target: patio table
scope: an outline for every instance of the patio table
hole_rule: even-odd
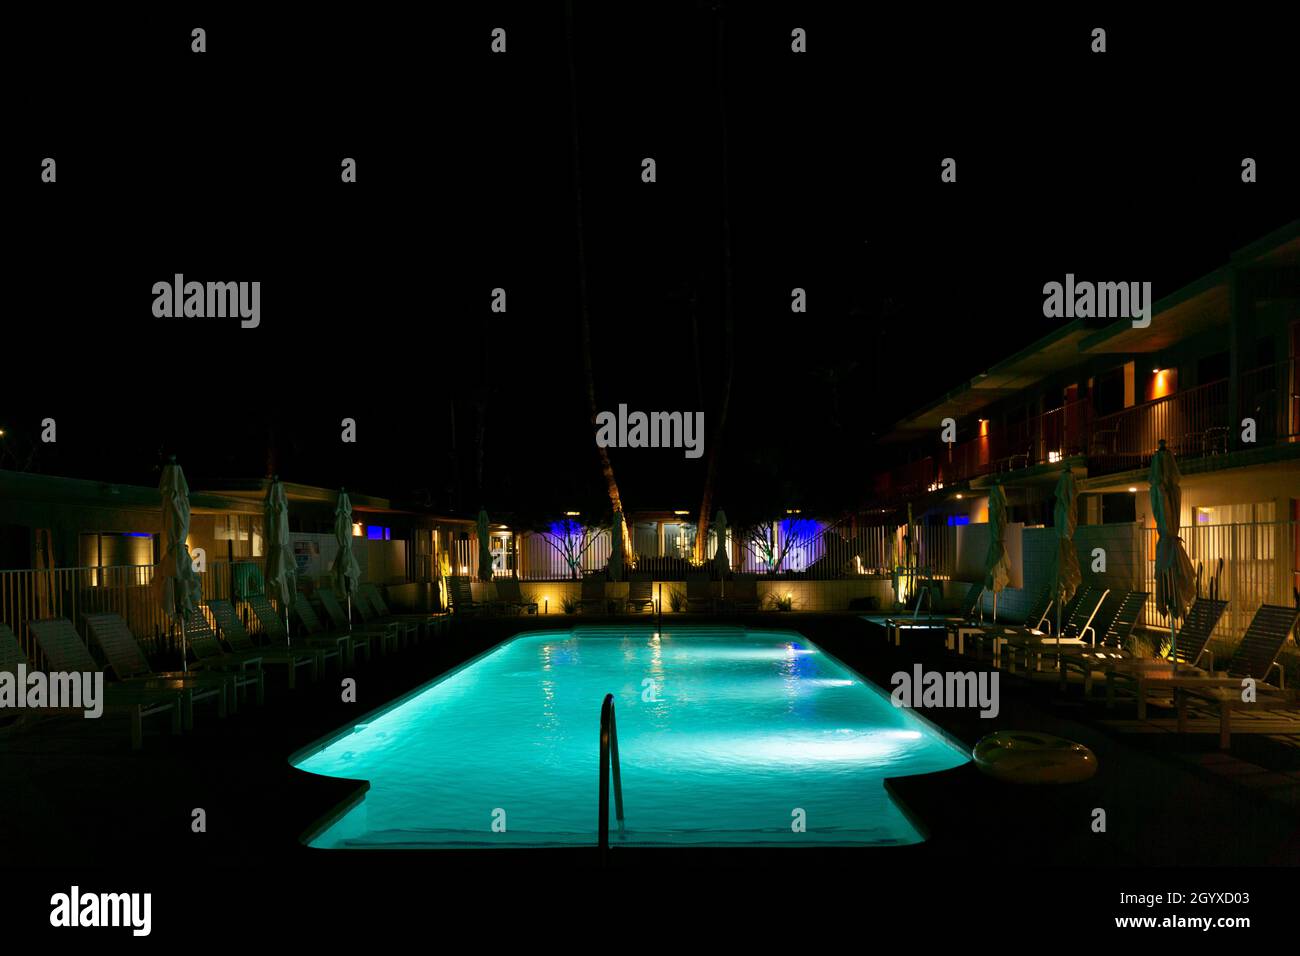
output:
[[[1188,733],[1188,699],[1193,697],[1216,705],[1219,717],[1219,747],[1224,750],[1229,749],[1232,726],[1231,714],[1235,710],[1270,710],[1294,704],[1290,696],[1275,690],[1261,690],[1255,700],[1247,702],[1242,699],[1240,679],[1226,678],[1198,682],[1177,682],[1174,691],[1177,712],[1177,729],[1180,734]],[[1300,711],[1295,716],[1271,721],[1251,721],[1251,730],[1255,732],[1293,734],[1300,734]]]
[[[1138,720],[1145,720],[1148,691],[1157,688],[1166,689],[1172,692],[1181,687],[1230,686],[1240,686],[1240,680],[1224,676],[1219,677],[1199,668],[1185,664],[1176,666],[1167,660],[1119,660],[1105,668],[1107,693],[1106,706],[1109,710],[1115,706],[1117,684],[1123,680],[1131,681],[1137,686]]]

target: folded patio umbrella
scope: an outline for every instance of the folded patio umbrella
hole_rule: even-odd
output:
[[[335,539],[338,550],[330,572],[336,588],[346,594],[348,627],[351,631],[351,597],[359,583],[360,570],[352,549],[352,510],[349,497],[344,489],[340,489],[336,505],[334,532]]]
[[[479,547],[478,560],[478,577],[482,582],[491,582],[493,575],[493,567],[490,542],[488,517],[485,510],[480,509],[477,519],[477,534]]]
[[[181,624],[183,670],[187,670],[187,650],[184,623],[197,609],[201,600],[201,584],[186,542],[188,536],[191,513],[187,484],[180,466],[176,464],[174,456],[163,469],[160,485],[164,554],[156,567],[152,583],[154,595],[166,617]]]
[[[621,532],[622,522],[622,511],[615,511],[611,531],[611,554],[608,564],[608,578],[613,581],[617,581],[622,578],[624,571],[624,556]]]
[[[1005,535],[1007,519],[1007,502],[1004,490],[1000,483],[992,486],[989,497],[989,542],[985,565],[986,572],[985,585],[994,595],[993,612],[993,620],[996,621],[997,607],[997,594],[1008,584],[1010,577],[1010,566],[1005,545]]]
[[[728,527],[725,511],[719,510],[715,518],[714,527],[717,544],[714,559],[720,580],[725,578],[730,569],[729,560],[726,548],[726,538]]]
[[[1165,440],[1161,439],[1149,471],[1150,501],[1158,533],[1155,562],[1156,609],[1171,620],[1171,658],[1177,667],[1177,621],[1183,619],[1195,596],[1195,573],[1179,533],[1181,521],[1181,478],[1173,453],[1167,449]]]
[[[296,564],[290,549],[287,493],[276,475],[269,486],[265,503],[266,568],[265,583],[267,595],[274,598],[285,617],[286,642],[291,643],[289,636],[289,611],[296,593]]]
[[[1081,582],[1081,571],[1073,538],[1077,524],[1076,506],[1076,486],[1069,466],[1063,469],[1055,490],[1054,526],[1057,539],[1054,597],[1056,612],[1056,641],[1059,667],[1059,655],[1062,608],[1073,596]]]

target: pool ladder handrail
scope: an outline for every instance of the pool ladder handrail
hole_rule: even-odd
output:
[[[600,724],[600,774],[599,797],[599,848],[603,863],[607,860],[609,848],[609,783],[612,769],[616,816],[620,835],[624,832],[624,812],[615,715],[614,696],[607,693],[602,704]]]

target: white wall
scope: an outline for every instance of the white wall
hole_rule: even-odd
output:
[[[353,550],[364,582],[383,584],[403,580],[406,573],[406,541],[373,541],[361,538],[353,538]],[[324,583],[337,553],[337,544],[332,534],[290,533],[290,544],[299,566],[299,574],[318,583]]]

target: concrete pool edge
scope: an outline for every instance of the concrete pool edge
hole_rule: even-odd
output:
[[[346,854],[337,854],[338,847],[313,847],[310,843],[361,804],[370,788],[370,780],[334,776],[301,770],[296,763],[317,753],[375,719],[399,707],[472,666],[496,654],[517,640],[554,633],[551,629],[520,631],[392,699],[371,709],[353,721],[315,739],[293,751],[285,760],[294,774],[356,784],[351,794],[326,809],[298,834],[298,842],[304,849],[338,855],[374,853],[481,853],[484,849],[497,853],[537,853],[549,850],[582,850],[584,846],[519,846],[386,847],[346,848]],[[917,833],[918,842],[898,844],[842,843],[811,843],[804,845],[756,843],[731,845],[687,844],[679,846],[652,844],[622,846],[621,850],[725,851],[729,849],[776,850],[898,850],[925,845],[932,838],[932,831],[890,784],[897,778],[883,778],[881,782],[887,797]],[[682,625],[693,630],[718,630],[785,635],[799,639],[875,693],[891,703],[889,692],[824,648],[801,631],[788,627],[753,627],[746,623],[703,625]],[[922,774],[911,774],[908,778],[927,778],[950,773],[970,764],[969,749],[956,738],[913,708],[903,708],[952,750],[964,757],[962,764]],[[670,630],[655,624],[638,624],[627,627],[581,624],[567,629],[574,635],[631,631],[672,635]]]

